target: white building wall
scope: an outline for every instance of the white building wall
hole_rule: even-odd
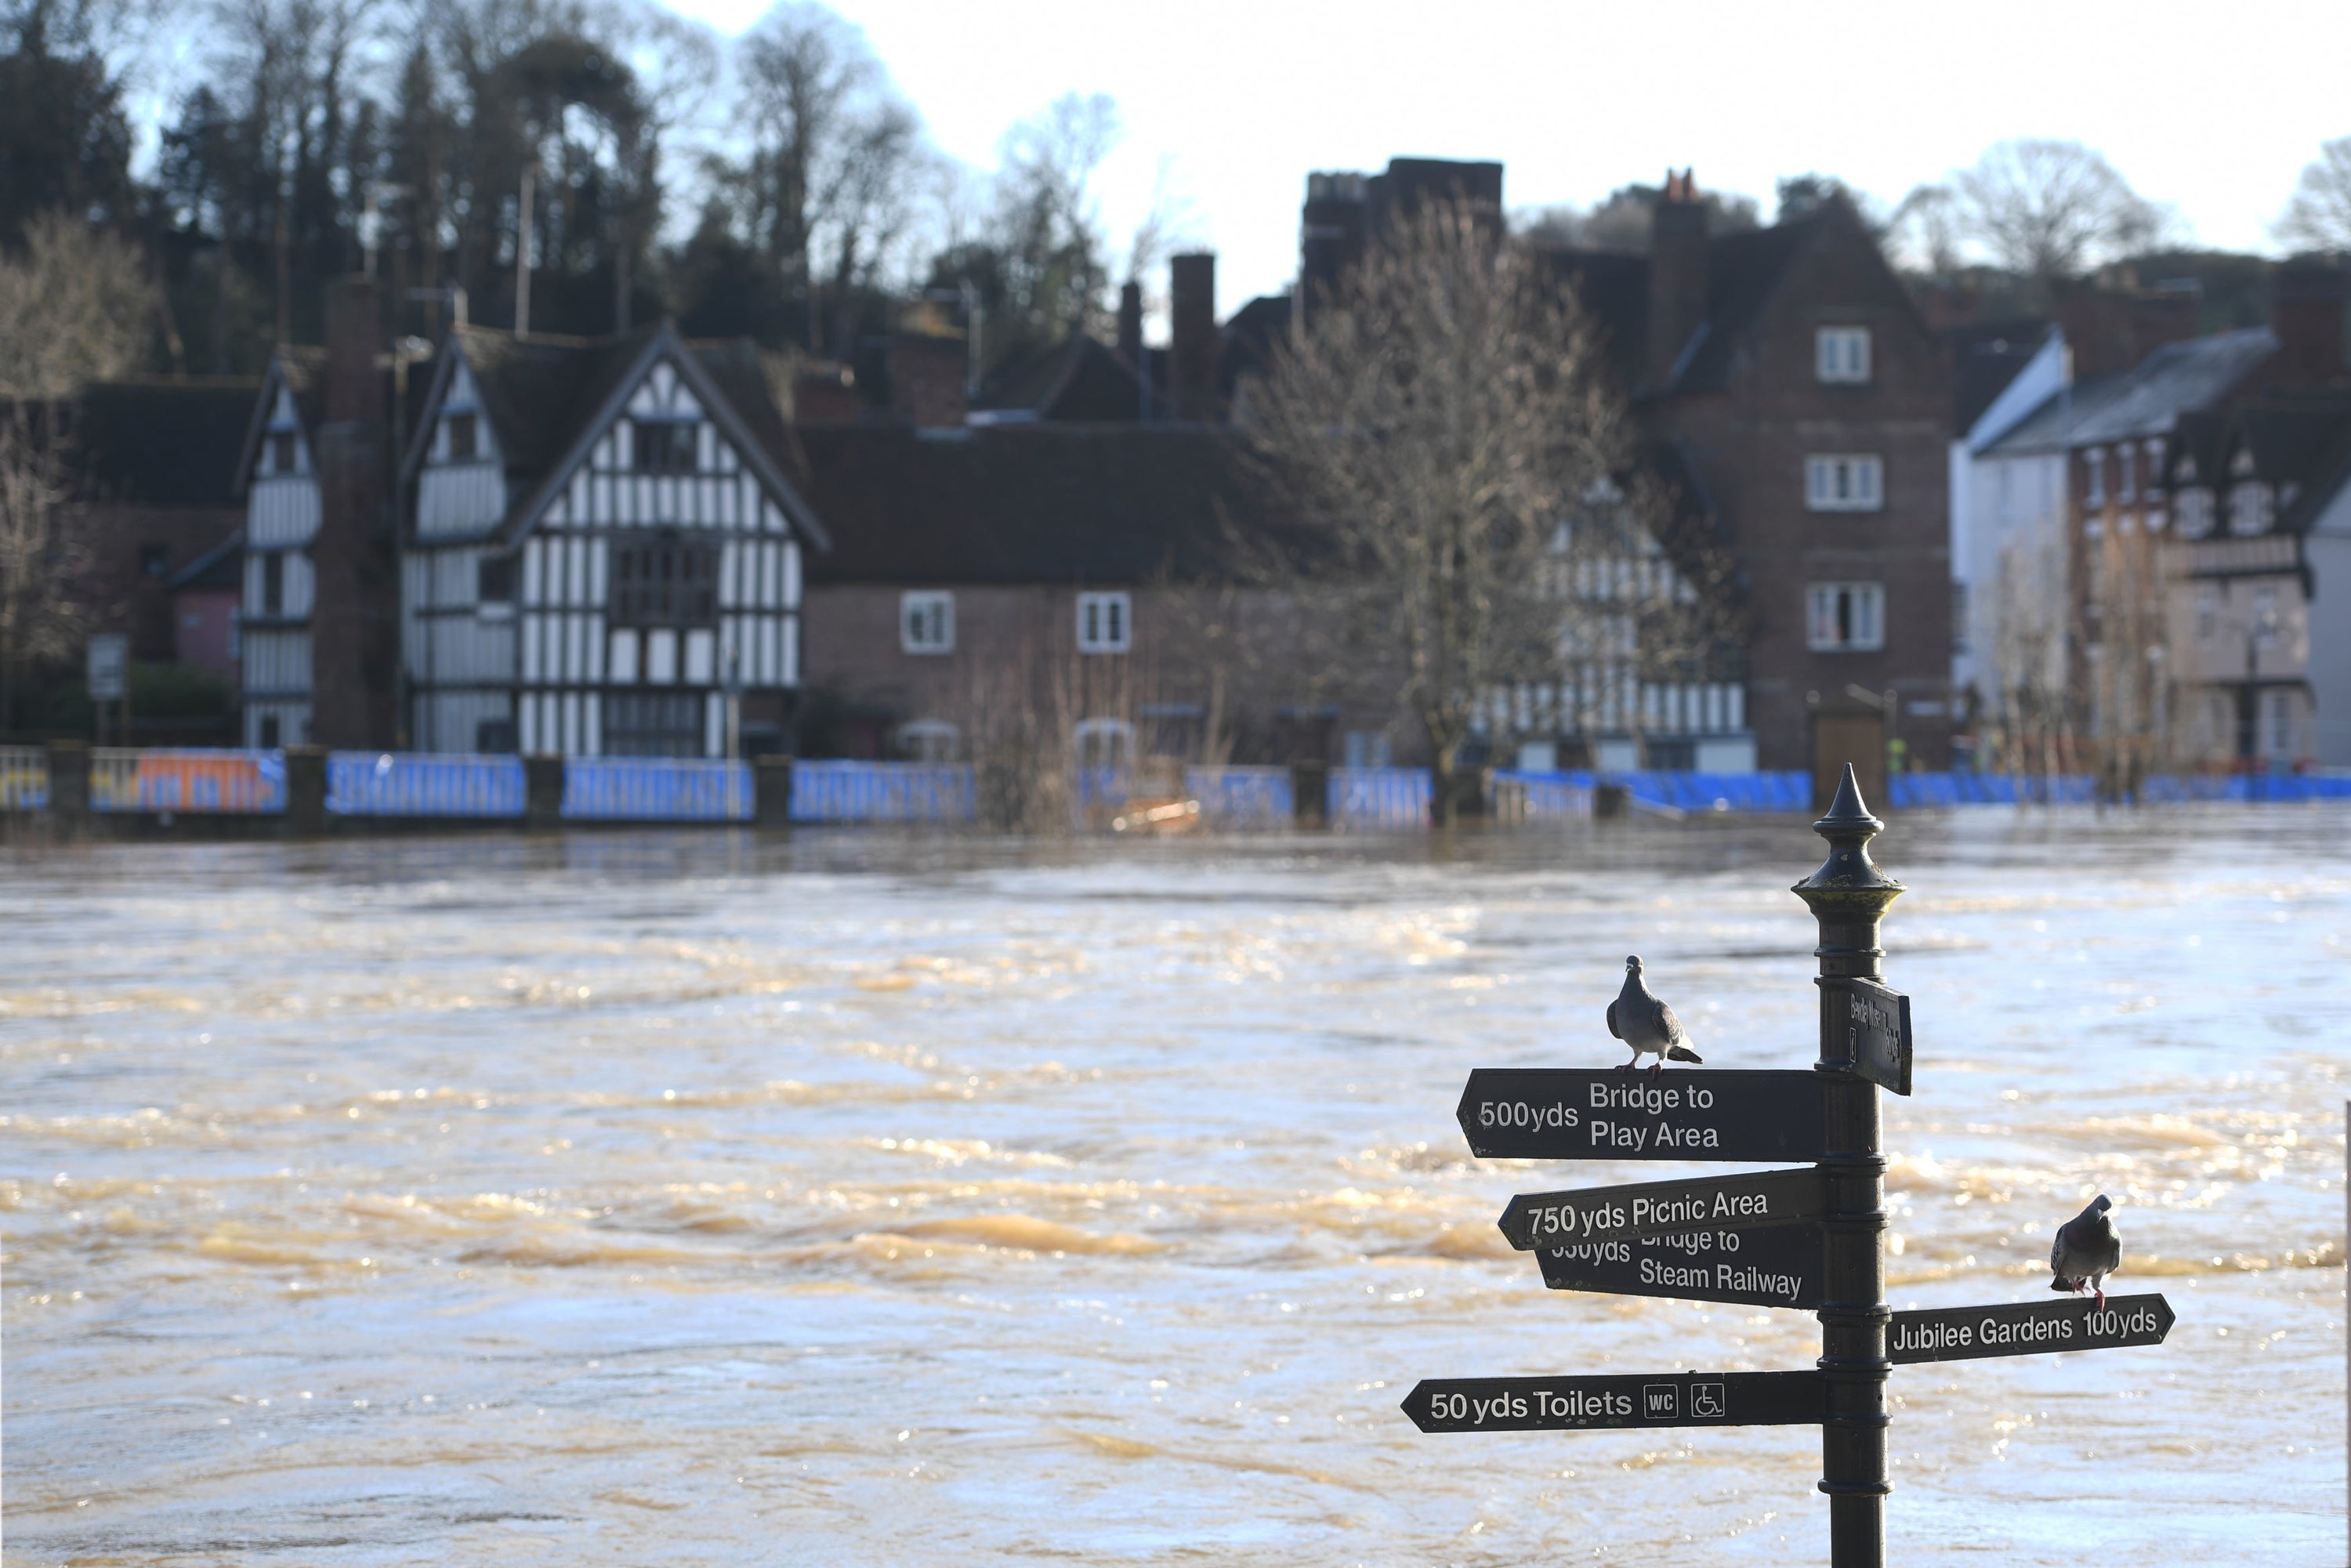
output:
[[[2351,484],[2341,488],[2315,520],[2304,540],[2304,558],[2311,572],[2312,596],[2309,608],[2307,676],[2313,701],[2311,755],[2321,767],[2351,768]]]

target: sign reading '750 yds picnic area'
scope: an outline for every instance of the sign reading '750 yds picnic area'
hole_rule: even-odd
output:
[[[1823,1153],[1821,1078],[1812,1071],[1712,1070],[1698,1073],[1637,1075],[1615,1070],[1484,1069],[1472,1071],[1456,1114],[1474,1155],[1482,1158],[1816,1161]]]
[[[1728,1228],[1745,1228],[1787,1225],[1819,1218],[1826,1209],[1825,1180],[1819,1167],[1668,1181],[1513,1197],[1497,1224],[1513,1247],[1522,1250],[1622,1238],[1637,1239]]]

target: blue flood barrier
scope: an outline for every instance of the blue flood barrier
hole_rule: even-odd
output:
[[[747,762],[670,758],[572,757],[565,760],[561,817],[568,821],[747,821],[753,817],[755,801],[752,770]]]
[[[794,763],[789,820],[799,823],[969,822],[977,820],[975,770],[967,764],[823,760]]]
[[[1397,768],[1334,768],[1329,771],[1326,794],[1326,820],[1330,829],[1346,831],[1389,831],[1425,828],[1429,825],[1432,788],[1431,774],[1426,769]]]
[[[1290,769],[1281,767],[1186,768],[1184,784],[1187,796],[1197,800],[1204,823],[1221,831],[1260,831],[1293,827],[1295,821],[1295,806]]]
[[[525,816],[527,791],[524,766],[519,757],[492,755],[335,752],[328,756],[326,810],[337,815],[381,817],[443,817],[488,820],[518,819]]]

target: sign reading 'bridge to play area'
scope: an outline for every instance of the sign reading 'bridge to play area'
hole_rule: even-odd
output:
[[[1473,1071],[1456,1114],[1474,1155],[1487,1158],[1577,1159],[1678,1159],[1778,1162],[1818,1159],[1823,1154],[1820,1079],[1809,1071],[1710,1071],[1704,1073],[1636,1074],[1612,1070],[1485,1069]]]

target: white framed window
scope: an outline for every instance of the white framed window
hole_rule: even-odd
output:
[[[1871,333],[1866,327],[1825,327],[1816,329],[1816,378],[1823,382],[1860,383],[1869,382],[1871,375]]]
[[[942,762],[951,760],[956,753],[958,732],[955,725],[943,720],[925,718],[907,722],[898,727],[895,737],[897,755],[903,759],[925,762]]]
[[[1123,653],[1131,649],[1132,616],[1131,595],[1125,591],[1080,592],[1076,606],[1078,648],[1081,653]]]
[[[2085,472],[2085,506],[2088,507],[2103,507],[2106,498],[2105,472],[2105,451],[2099,447],[2085,449],[2082,455]]]
[[[1132,767],[1135,750],[1135,728],[1130,722],[1113,718],[1091,718],[1079,721],[1073,727],[1072,737],[1077,764],[1083,768]]]
[[[901,595],[900,628],[902,651],[910,654],[946,654],[955,650],[955,600],[952,591],[907,591]]]
[[[1808,587],[1809,646],[1814,651],[1877,651],[1884,647],[1884,591],[1881,584],[1871,582],[1813,583]]]
[[[2212,531],[2215,515],[2214,497],[2210,490],[2199,486],[2183,489],[2176,495],[2175,510],[2182,535],[2191,538],[2202,538]]]
[[[2130,444],[2125,444],[2115,449],[2117,466],[2116,499],[2126,503],[2135,501],[2137,494],[2136,468],[2136,454]]]
[[[1868,455],[1817,455],[1806,459],[1806,489],[1808,508],[1814,511],[1876,511],[1883,507],[1883,459]]]
[[[2230,493],[2229,512],[2230,532],[2240,537],[2256,536],[2267,532],[2274,521],[2274,498],[2269,486],[2256,480],[2235,485]]]

